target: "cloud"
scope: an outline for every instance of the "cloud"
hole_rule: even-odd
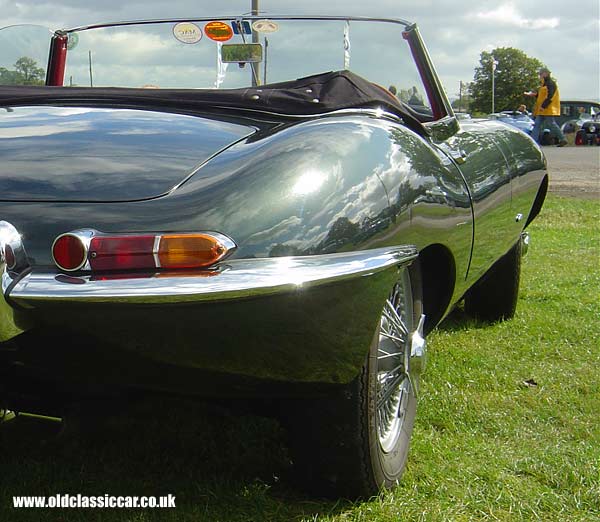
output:
[[[451,95],[458,92],[459,81],[471,81],[481,52],[488,49],[485,44],[517,48],[548,65],[560,83],[562,96],[598,99],[600,73],[598,55],[600,19],[600,2],[596,0],[579,0],[578,5],[560,0],[412,0],[376,0],[366,3],[362,0],[333,0],[327,3],[320,0],[306,0],[300,3],[295,0],[260,0],[260,11],[272,14],[341,14],[382,17],[397,17],[417,22],[442,81]],[[0,26],[16,23],[40,23],[56,29],[116,20],[175,18],[198,14],[198,2],[190,0],[167,2],[163,0],[104,0],[100,2],[84,2],[78,0],[0,0]],[[220,15],[246,13],[250,8],[249,0],[222,0],[215,9],[202,10],[206,16],[211,10]],[[395,76],[393,69],[384,60],[379,60],[388,77],[383,81],[391,83]],[[303,34],[299,41],[302,46],[320,43]],[[317,54],[311,49],[310,59],[321,55],[326,47],[324,41]],[[47,49],[39,53],[39,60],[42,64],[48,54]],[[354,27],[351,36],[355,45],[357,33]],[[0,41],[0,54],[5,54],[6,50]],[[82,75],[86,71],[83,62]]]
[[[523,16],[517,10],[513,4],[510,3],[501,5],[494,10],[481,12],[476,13],[476,18],[483,21],[489,21],[506,25],[510,25],[526,29],[540,30],[541,29],[552,29],[557,28],[560,24],[560,20],[556,17],[548,18],[530,19]]]

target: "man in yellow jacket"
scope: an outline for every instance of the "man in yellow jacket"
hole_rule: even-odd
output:
[[[541,85],[537,92],[524,93],[529,96],[537,96],[533,112],[535,120],[533,129],[531,134],[533,139],[537,142],[541,144],[541,134],[544,128],[548,127],[551,134],[557,137],[559,141],[558,146],[561,147],[567,144],[565,137],[560,128],[553,117],[560,115],[560,97],[558,87],[555,80],[550,75],[550,71],[546,68],[540,68],[539,73],[541,81]]]

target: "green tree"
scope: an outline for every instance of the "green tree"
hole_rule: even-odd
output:
[[[452,101],[451,105],[456,111],[469,112],[471,109],[472,98],[469,93],[471,88],[471,84],[466,82],[460,82],[460,91],[457,98],[453,101]]]
[[[529,57],[521,49],[509,48],[497,48],[489,52],[483,51],[480,56],[479,66],[475,67],[474,81],[470,84],[471,106],[472,110],[488,113],[492,111],[492,73],[494,82],[494,111],[515,110],[523,102],[531,109],[531,98],[525,97],[523,93],[530,90],[537,90],[539,83],[538,70],[545,65],[538,59]],[[494,59],[497,64],[494,72],[492,66]]]
[[[44,83],[45,72],[43,68],[37,66],[37,62],[33,59],[25,56],[18,59],[14,65],[16,72],[21,76],[23,85],[40,85]]]
[[[14,65],[14,71],[0,66],[0,85],[43,85],[45,82],[45,70],[37,65],[37,62],[31,58],[25,56],[18,59]]]
[[[20,77],[16,71],[7,69],[3,67],[0,67],[0,85],[14,85],[20,83]]]

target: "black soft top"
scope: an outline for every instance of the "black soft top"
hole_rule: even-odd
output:
[[[236,109],[269,113],[285,116],[317,115],[341,109],[360,108],[380,108],[400,116],[408,126],[421,133],[423,129],[422,121],[426,119],[384,88],[348,71],[344,70],[319,74],[291,81],[269,84],[259,87],[232,89],[174,89],[71,87],[33,86],[0,86],[0,107],[31,105],[86,105],[101,106],[112,105],[187,110],[195,111],[200,110]]]

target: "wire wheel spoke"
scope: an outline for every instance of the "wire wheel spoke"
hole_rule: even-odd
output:
[[[397,337],[402,338],[402,336],[408,336],[408,331],[401,317],[391,301],[387,299],[383,312],[382,319],[382,324],[385,324],[384,332],[390,335],[394,335]]]
[[[392,451],[401,432],[404,420],[404,416],[412,386],[408,372],[407,362],[412,314],[412,296],[408,274],[404,269],[399,280],[394,286],[383,308],[380,324],[379,343],[377,353],[377,384],[375,401],[377,414],[377,429],[380,445],[384,452]]]
[[[377,408],[386,408],[390,402],[395,402],[390,400],[394,394],[399,392],[401,382],[407,378],[407,374],[401,371],[396,371],[395,374],[386,373],[384,377],[380,381],[377,396]]]

